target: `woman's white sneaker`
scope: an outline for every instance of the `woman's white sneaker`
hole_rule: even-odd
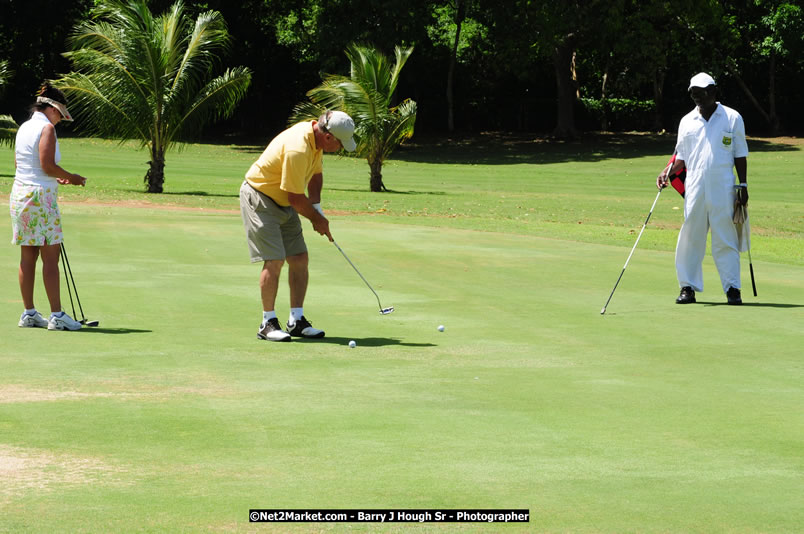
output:
[[[46,328],[49,326],[49,322],[43,318],[41,314],[37,311],[32,316],[24,312],[21,316],[18,325],[19,327],[28,328],[38,327],[39,328]]]
[[[47,326],[48,330],[65,330],[76,331],[81,329],[82,327],[81,323],[72,318],[67,314],[63,312],[61,316],[53,314],[51,316]]]

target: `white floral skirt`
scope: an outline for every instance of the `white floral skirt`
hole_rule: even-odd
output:
[[[15,182],[10,195],[9,203],[13,234],[12,239],[12,244],[27,246],[38,246],[58,244],[63,241],[60,214],[57,201],[58,193],[58,186],[45,186],[23,185]]]

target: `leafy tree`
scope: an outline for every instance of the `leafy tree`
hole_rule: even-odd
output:
[[[207,122],[229,116],[245,94],[250,82],[251,71],[244,67],[231,68],[212,78],[219,54],[229,46],[229,33],[220,12],[210,11],[199,14],[194,21],[185,14],[183,3],[177,0],[163,15],[153,16],[145,0],[104,0],[95,11],[95,19],[78,24],[69,40],[73,50],[65,54],[73,63],[75,71],[57,80],[56,85],[66,92],[77,115],[81,117],[79,125],[92,134],[121,139],[139,139],[150,151],[149,168],[145,176],[148,192],[159,193],[163,190],[166,150],[199,132]]]
[[[6,145],[10,146],[14,144],[17,128],[17,124],[10,115],[0,115],[0,145]],[[8,61],[0,61],[0,94],[1,96],[11,77],[12,73],[8,66]]]
[[[780,117],[777,110],[777,78],[781,66],[800,72],[804,63],[801,56],[804,51],[804,11],[798,3],[780,0],[755,0],[749,11],[738,6],[726,6],[731,16],[729,21],[735,28],[737,36],[735,50],[731,51],[726,59],[727,71],[735,80],[768,126],[772,135],[777,135],[780,130]],[[764,105],[754,93],[741,74],[745,69],[747,64],[752,64],[765,70],[767,93]]]
[[[309,102],[300,103],[294,108],[290,123],[318,118],[326,109],[337,109],[346,112],[355,119],[357,144],[355,155],[366,158],[370,169],[370,189],[374,192],[387,191],[382,179],[382,166],[384,161],[400,143],[412,136],[416,118],[417,104],[410,98],[393,107],[392,102],[401,71],[413,51],[413,47],[405,48],[395,47],[395,59],[392,65],[386,56],[373,47],[351,44],[345,52],[351,64],[351,76],[333,75],[325,76],[322,84],[308,92]]]

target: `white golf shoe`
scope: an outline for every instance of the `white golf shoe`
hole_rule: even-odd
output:
[[[287,325],[287,329],[290,335],[295,337],[312,338],[323,338],[326,333],[322,330],[314,328],[310,322],[303,316],[293,324],[289,323]]]
[[[49,322],[47,326],[48,330],[63,330],[76,331],[82,329],[82,324],[71,317],[64,312],[62,316],[51,315]]]
[[[261,325],[260,329],[257,334],[258,338],[263,340],[283,342],[291,341],[291,335],[284,331],[281,327],[277,318],[272,318]]]
[[[25,313],[21,315],[18,325],[19,327],[28,328],[38,327],[39,328],[47,328],[49,325],[48,321],[42,317],[42,316],[38,311],[32,315]]]

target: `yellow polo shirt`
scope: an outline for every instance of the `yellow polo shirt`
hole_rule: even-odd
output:
[[[246,181],[254,188],[272,198],[280,206],[289,206],[288,193],[305,194],[307,185],[314,174],[322,173],[323,150],[316,148],[312,122],[302,122],[288,128],[273,139],[255,163],[250,167],[245,176]]]

